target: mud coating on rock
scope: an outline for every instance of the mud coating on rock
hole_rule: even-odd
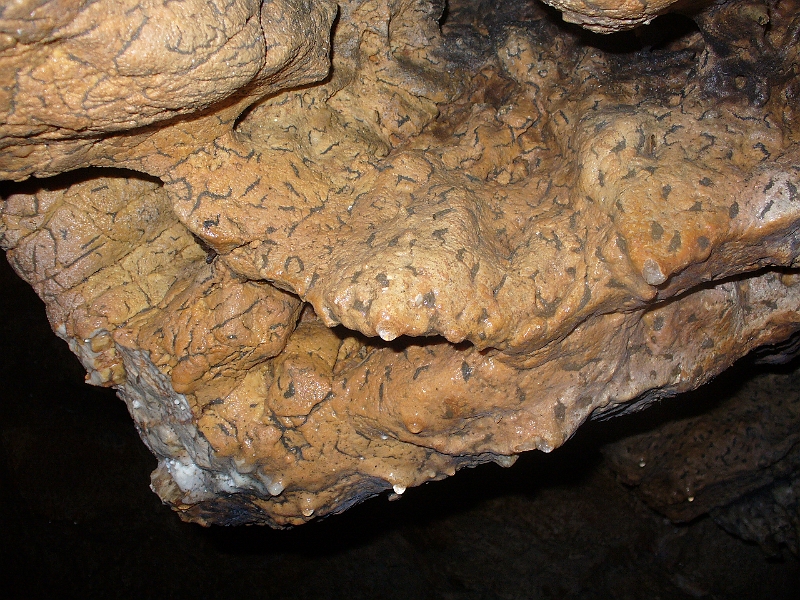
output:
[[[614,415],[703,384],[754,348],[781,343],[799,329],[798,242],[800,167],[797,1],[721,2],[656,19],[669,3],[623,17],[652,24],[606,39],[563,23],[558,13],[533,3],[449,2],[415,0],[330,2],[303,0],[89,4],[66,1],[15,5],[0,11],[0,69],[13,84],[0,90],[0,177],[21,182],[4,184],[0,240],[13,266],[47,303],[50,322],[87,367],[89,383],[117,387],[147,445],[160,460],[152,488],[184,518],[202,523],[266,523],[279,528],[337,512],[384,490],[404,490],[489,460],[508,466],[521,451],[559,447],[588,418]]]

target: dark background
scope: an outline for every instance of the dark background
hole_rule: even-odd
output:
[[[726,395],[755,371],[746,363],[690,397],[677,398],[647,413],[584,426],[566,445],[550,454],[527,453],[510,470],[491,465],[461,472],[452,479],[410,490],[396,503],[379,496],[339,516],[283,532],[257,527],[207,529],[183,522],[149,490],[149,474],[157,464],[139,439],[124,405],[112,391],[83,384],[83,369],[64,343],[49,330],[41,300],[11,270],[4,258],[0,259],[0,591],[17,598],[374,598],[387,599],[668,598],[800,598],[800,563],[791,553],[770,560],[759,548],[726,534],[707,517],[677,527],[647,508],[615,480],[599,453],[600,444],[650,427],[673,414],[700,409]]]

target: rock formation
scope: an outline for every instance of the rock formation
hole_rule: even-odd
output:
[[[505,2],[413,0],[247,0],[200,2],[25,0],[0,8],[0,178],[19,182],[4,185],[0,239],[14,268],[44,299],[53,328],[83,361],[89,383],[116,387],[158,463],[152,488],[186,519],[202,523],[293,525],[341,510],[387,489],[396,493],[489,460],[509,466],[522,451],[559,447],[588,417],[615,415],[703,384],[754,348],[781,344],[799,330],[800,276],[797,272],[800,162],[798,0],[721,1],[683,11],[609,40],[562,23],[556,12],[530,1]],[[619,26],[573,17],[586,3],[572,1],[569,16],[605,31],[647,22],[672,4],[661,0],[610,11]]]
[[[629,29],[644,24],[649,24],[657,16],[671,10],[689,10],[708,3],[703,0],[544,0],[549,4],[559,9],[562,13],[565,21],[579,24],[593,31],[605,33]]]
[[[795,554],[800,554],[800,392],[800,371],[787,374],[763,373],[745,383],[706,411],[666,423],[652,431],[628,437],[607,446],[603,450],[608,463],[626,485],[631,487],[645,503],[675,522],[687,522],[707,513],[725,529],[745,539],[757,542],[772,556],[779,556],[781,543]]]

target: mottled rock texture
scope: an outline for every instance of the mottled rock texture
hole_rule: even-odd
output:
[[[781,343],[799,330],[800,145],[797,0],[717,2],[686,17],[666,17],[623,37],[599,38],[562,23],[557,13],[531,2],[450,2],[410,0],[179,2],[26,1],[0,8],[0,178],[19,180],[4,191],[0,239],[13,266],[45,300],[52,325],[83,361],[92,383],[117,387],[147,444],[160,460],[152,487],[188,521],[290,525],[340,510],[387,489],[395,493],[488,460],[509,466],[520,451],[557,448],[588,418],[625,412],[704,383],[754,348]],[[651,12],[626,12],[627,23],[651,20],[668,2]]]
[[[800,374],[774,372],[757,375],[727,397],[711,399],[717,403],[702,413],[669,422],[649,432],[629,437],[606,446],[603,451],[609,464],[623,482],[651,507],[676,522],[687,522],[707,513],[727,530],[748,540],[757,542],[771,555],[779,556],[782,543],[796,554],[800,554]]]
[[[579,24],[591,30],[602,33],[606,33],[634,28],[639,25],[648,24],[657,16],[666,12],[670,9],[689,9],[709,3],[704,0],[544,0],[549,4],[559,9],[562,13],[565,21]]]

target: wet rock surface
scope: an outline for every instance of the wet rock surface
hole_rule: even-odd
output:
[[[614,415],[698,387],[753,349],[782,342],[798,330],[798,91],[797,1],[719,2],[687,17],[667,17],[610,41],[563,24],[556,13],[533,3],[450,2],[416,1],[312,2],[282,0],[263,4],[243,1],[224,11],[215,3],[118,3],[96,28],[104,3],[22,3],[0,14],[4,36],[0,67],[16,84],[1,97],[0,176],[22,182],[4,187],[0,237],[12,265],[46,302],[51,325],[82,360],[91,383],[117,388],[147,445],[159,459],[152,487],[186,519],[202,523],[293,525],[346,508],[388,489],[396,493],[490,460],[508,467],[522,451],[560,447],[590,415]],[[647,21],[668,6],[654,3],[637,17]],[[55,8],[59,18],[28,18]]]
[[[83,385],[81,368],[64,343],[51,335],[42,304],[3,262],[0,266],[0,342],[3,418],[0,422],[0,522],[3,533],[0,551],[6,587],[26,598],[188,597],[209,595],[209,589],[244,597],[261,594],[271,598],[409,599],[652,598],[793,599],[800,581],[800,564],[784,546],[779,557],[770,558],[758,547],[730,535],[705,516],[685,524],[672,524],[629,493],[606,466],[599,451],[603,444],[662,426],[668,415],[699,416],[740,387],[754,372],[744,366],[692,394],[667,401],[649,411],[581,428],[573,439],[550,454],[526,453],[511,470],[487,464],[439,483],[409,490],[395,503],[380,497],[339,516],[284,532],[263,528],[202,528],[179,521],[146,487],[156,459],[143,447],[124,404],[109,391]],[[781,400],[782,384],[798,376],[782,369],[773,390]]]
[[[765,373],[745,382],[702,414],[675,420],[656,429],[604,447],[603,453],[610,466],[629,487],[646,503],[675,522],[686,522],[708,513],[727,530],[759,543],[768,553],[776,553],[778,547],[784,545],[797,555],[800,548],[800,504],[798,500],[798,473],[800,465],[800,384],[796,374]]]

